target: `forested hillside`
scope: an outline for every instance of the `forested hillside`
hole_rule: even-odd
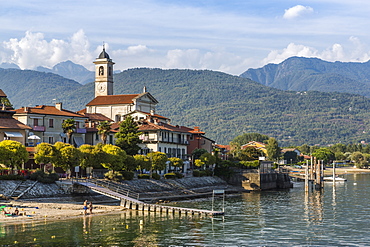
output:
[[[300,93],[289,91],[283,91],[265,86],[251,80],[214,71],[176,70],[146,69],[130,69],[114,76],[115,94],[141,93],[144,86],[159,102],[157,113],[172,119],[172,123],[191,127],[198,126],[208,134],[206,135],[221,144],[226,144],[235,137],[246,132],[256,132],[277,138],[281,146],[309,144],[353,143],[361,141],[370,141],[369,129],[370,117],[370,99],[356,95],[336,93],[326,93],[314,92]],[[0,82],[1,87],[15,106],[29,105],[22,102],[23,98],[33,104],[51,104],[44,99],[22,96],[36,88],[38,84],[43,85],[41,90],[34,90],[31,94],[46,95],[48,99],[58,98],[58,102],[62,100],[66,109],[79,110],[94,97],[94,87],[93,82],[83,86],[77,83],[66,79],[56,82],[51,74],[39,73],[36,78],[23,79],[15,78]],[[10,87],[9,85],[5,88],[3,83],[22,80],[21,86]],[[0,77],[6,72],[0,70]],[[24,72],[18,70],[19,76]],[[50,75],[49,79],[43,78]]]
[[[270,64],[258,69],[249,69],[241,75],[241,77],[251,79],[264,85],[284,90],[303,91],[341,92],[352,93],[370,97],[370,62],[362,63],[357,63],[351,62],[347,63],[341,62],[328,62],[315,58],[291,57],[279,64]]]
[[[13,105],[17,108],[24,106],[32,106],[44,104],[52,105],[55,100],[65,102],[70,98],[70,94],[75,90],[83,86],[76,82],[52,73],[46,73],[29,70],[9,69],[0,69],[0,87],[8,97]]]

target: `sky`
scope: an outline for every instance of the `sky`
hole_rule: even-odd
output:
[[[357,62],[367,62],[370,57],[370,17],[370,1],[356,0],[316,0],[306,1],[284,0],[262,0],[258,1],[246,0],[114,0],[15,0],[0,2],[0,63],[13,63],[24,69],[35,69],[38,65],[51,68],[58,63],[68,60],[93,70],[93,61],[98,57],[104,44],[107,52],[115,63],[115,70],[143,67],[170,69],[203,69],[220,71],[237,76],[250,68],[258,68],[270,63],[279,63],[292,56],[315,57],[328,61]]]

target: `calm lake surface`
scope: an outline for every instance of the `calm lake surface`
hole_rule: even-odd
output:
[[[354,174],[345,176],[349,181],[338,183],[334,188],[332,183],[326,183],[323,193],[313,192],[308,194],[304,192],[304,183],[295,183],[293,189],[282,191],[273,191],[257,193],[247,193],[240,196],[227,198],[225,202],[225,216],[210,217],[169,215],[157,213],[138,212],[134,211],[111,215],[87,217],[55,222],[46,221],[15,225],[0,225],[0,246],[7,246],[370,246],[370,174]],[[177,203],[178,206],[206,209],[212,209],[212,199]],[[214,209],[221,210],[223,205],[222,198],[216,198]]]

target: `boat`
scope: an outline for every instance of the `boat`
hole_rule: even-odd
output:
[[[347,179],[337,176],[335,176],[335,182],[343,182],[347,181]],[[327,182],[332,182],[334,181],[333,176],[329,176],[327,177],[323,177],[323,180]]]

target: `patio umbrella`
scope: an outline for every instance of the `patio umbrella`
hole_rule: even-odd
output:
[[[36,135],[32,135],[28,137],[28,139],[33,140],[40,140],[41,138]]]

